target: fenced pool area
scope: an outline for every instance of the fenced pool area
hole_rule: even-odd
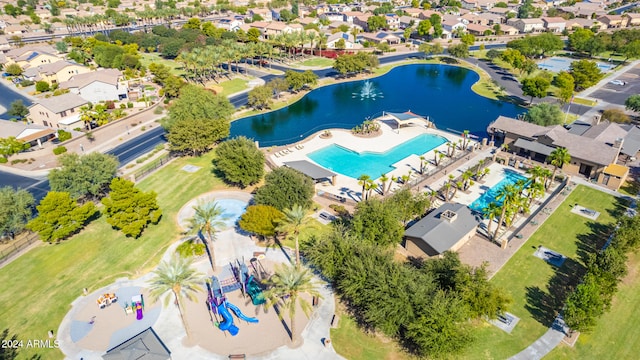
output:
[[[573,59],[564,57],[552,56],[554,57],[547,58],[539,62],[538,63],[538,67],[544,70],[548,70],[552,72],[557,73],[561,71],[569,71],[571,63],[577,59]],[[600,70],[605,73],[609,72],[615,68],[615,65],[602,62],[595,62]]]

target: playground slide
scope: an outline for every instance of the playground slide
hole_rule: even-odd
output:
[[[252,323],[258,323],[259,321],[257,318],[253,317],[249,317],[242,313],[240,309],[236,306],[232,304],[227,302],[227,307],[232,310],[239,319]]]
[[[239,330],[237,326],[233,322],[233,317],[226,308],[224,302],[222,304],[216,307],[218,314],[222,315],[223,321],[219,323],[219,329],[224,331],[228,331],[232,336],[236,336]]]
[[[137,305],[136,308],[136,319],[139,320],[143,319],[143,310],[141,305]]]
[[[262,290],[258,283],[257,283],[254,278],[252,274],[249,278],[247,287],[246,291],[249,296],[251,297],[253,305],[257,305],[264,304],[266,301],[262,292]]]

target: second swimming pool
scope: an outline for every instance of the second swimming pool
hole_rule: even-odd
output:
[[[380,175],[390,172],[395,168],[392,165],[405,158],[413,154],[418,155],[422,155],[447,142],[447,139],[441,136],[430,134],[421,134],[382,153],[372,152],[358,152],[333,144],[308,154],[309,158],[318,164],[337,173],[351,177],[356,179],[365,174],[376,180]]]

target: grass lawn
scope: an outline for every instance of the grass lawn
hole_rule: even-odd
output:
[[[394,341],[364,333],[357,325],[354,320],[341,310],[337,310],[339,317],[338,328],[330,329],[330,335],[332,340],[332,344],[337,353],[347,359],[352,360],[368,360],[391,359],[402,360],[411,358],[410,356],[402,352]]]
[[[573,348],[563,344],[552,351],[547,358],[552,359],[634,359],[640,351],[640,344],[637,340],[640,335],[640,329],[636,322],[640,317],[640,283],[637,278],[640,270],[640,254],[631,253],[628,263],[629,273],[620,285],[619,290],[613,300],[611,310],[602,316],[591,333],[582,333]]]
[[[322,57],[313,57],[313,58],[305,60],[301,62],[297,62],[295,65],[307,66],[312,67],[329,67],[333,66],[335,60]]]
[[[577,280],[576,274],[583,270],[582,257],[595,246],[602,246],[615,220],[611,213],[616,210],[617,201],[613,196],[584,186],[578,186],[553,214],[491,280],[494,284],[503,288],[512,295],[513,303],[508,311],[520,317],[520,321],[511,334],[505,333],[493,326],[487,324],[478,331],[478,339],[461,358],[469,359],[486,358],[505,359],[517,353],[532,343],[546,331],[555,316],[555,311],[560,309],[559,299],[554,299],[554,295],[560,293],[566,284]],[[532,255],[538,245],[542,245],[569,257],[561,268],[555,268],[538,258]],[[577,203],[601,213],[596,222],[570,212],[570,205]]]
[[[159,204],[164,213],[160,224],[148,228],[139,239],[126,238],[120,232],[111,229],[103,217],[95,221],[79,234],[57,245],[40,246],[20,257],[0,270],[0,283],[2,287],[0,294],[0,316],[2,329],[9,328],[11,333],[16,333],[19,339],[47,339],[47,332],[52,329],[56,332],[61,321],[70,308],[70,303],[80,295],[85,287],[92,291],[108,284],[121,277],[137,277],[144,274],[156,266],[163,253],[170,244],[179,238],[179,232],[175,220],[178,210],[190,199],[202,193],[226,187],[211,172],[211,154],[198,158],[182,158],[174,161],[142,181],[138,186],[143,190],[157,192]],[[57,350],[40,350],[43,359],[62,359],[62,353]],[[180,170],[186,163],[202,167],[198,172],[189,174]],[[30,356],[36,353],[35,349],[24,349],[21,354]]]
[[[225,81],[217,84],[223,88],[221,95],[225,97],[230,95],[244,90],[248,88],[248,79],[234,78],[235,79]]]
[[[157,53],[141,53],[141,57],[140,61],[142,65],[148,68],[148,65],[155,62],[156,63],[164,65],[171,69],[171,74],[178,76],[184,75],[185,73],[181,64],[173,60],[164,59]]]
[[[585,99],[577,97],[574,97],[573,102],[574,103],[589,106],[594,106],[598,103],[596,101],[592,100]]]

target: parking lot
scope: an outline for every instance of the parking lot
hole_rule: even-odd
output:
[[[609,82],[599,89],[591,94],[591,97],[613,104],[620,105],[624,105],[625,100],[630,96],[636,94],[640,94],[640,65],[638,65],[633,68],[620,75],[611,78],[610,81],[618,80],[623,81],[626,85],[617,85]]]

